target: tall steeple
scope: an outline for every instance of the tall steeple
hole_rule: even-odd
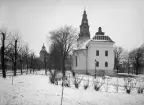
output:
[[[86,10],[84,8],[84,11],[81,24],[86,23],[88,23],[87,14],[86,15]]]
[[[45,50],[45,47],[43,42],[42,50]]]
[[[90,37],[89,26],[87,16],[85,8],[84,10],[81,23],[80,27],[80,31],[78,40],[86,40],[90,39]]]

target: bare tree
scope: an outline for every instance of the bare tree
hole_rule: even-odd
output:
[[[139,48],[133,49],[129,54],[129,56],[130,62],[133,67],[135,74],[138,75],[140,68],[143,64],[144,58],[144,51],[140,46]]]
[[[50,52],[51,58],[50,56],[49,62],[50,64],[50,59],[53,65],[53,67],[56,71],[60,71],[62,69],[61,60],[60,48],[59,44],[52,44],[50,48]]]
[[[8,48],[10,44],[9,39],[10,36],[9,33],[6,28],[1,28],[0,30],[1,44],[0,42],[1,46],[1,51],[0,49],[1,53],[0,51],[1,55],[2,69],[3,78],[6,78],[6,66],[7,68],[6,64],[7,66],[6,62],[7,64],[6,59],[7,58],[8,58],[6,54]],[[7,59],[7,60],[8,60],[9,59]]]
[[[33,70],[33,74],[35,70],[35,66],[36,60],[35,59],[36,57],[34,52],[33,51],[30,55],[30,74]]]
[[[77,37],[76,35],[76,31],[73,27],[69,26],[65,26],[57,30],[55,30],[50,32],[51,36],[50,39],[51,37],[52,44],[53,44],[55,48],[59,50],[60,57],[62,62],[61,66],[62,68],[62,72],[65,77],[65,60],[66,60],[68,56],[71,52],[76,44],[75,45]]]
[[[18,75],[17,74],[17,65],[18,55],[21,49],[22,49],[21,44],[21,39],[19,35],[19,33],[15,32],[17,33],[12,34],[12,35],[9,48],[7,53],[12,62],[13,66],[12,70],[14,70],[14,76]]]
[[[118,74],[119,71],[120,63],[123,58],[123,53],[124,49],[121,47],[119,47],[115,46],[114,49],[115,62],[114,67],[117,71]]]
[[[22,44],[22,46],[21,49],[18,55],[18,62],[19,60],[21,74],[23,74],[24,59],[25,55],[24,49]]]
[[[34,64],[35,69],[40,70],[41,69],[41,65],[42,61],[38,58],[40,57],[36,57],[35,55]]]
[[[27,72],[28,75],[29,62],[29,60],[30,56],[29,58],[30,54],[30,50],[28,45],[27,43],[24,47],[24,60],[26,64]]]
[[[44,59],[43,63],[44,63],[45,75],[47,75],[47,68],[48,58],[49,54],[46,52],[44,52]]]
[[[69,26],[65,26],[63,27],[58,29],[50,32],[51,37],[50,38],[52,42],[52,44],[57,45],[57,48],[58,46],[60,56],[59,57],[61,61],[61,64],[60,64],[62,68],[62,72],[63,76],[62,79],[62,83],[63,83],[65,76],[66,69],[65,68],[65,61],[70,53],[73,49],[76,42],[77,36],[76,29],[72,28],[74,27]],[[61,105],[62,105],[63,95],[63,84],[62,86],[62,92]]]

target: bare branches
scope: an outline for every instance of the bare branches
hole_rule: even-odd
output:
[[[76,46],[75,42],[76,44],[77,34],[76,29],[71,26],[67,26],[67,25],[63,27],[56,30],[51,31],[50,33],[51,37],[50,38],[52,43],[51,44],[50,52],[52,57],[56,58],[58,61],[58,58],[61,63],[58,64],[62,65],[59,67],[65,71],[64,68],[65,70],[64,64],[65,66],[65,61],[70,53],[71,53],[74,47],[75,44]]]
[[[140,48],[133,49],[129,54],[130,64],[134,67],[132,68],[136,70],[135,72],[138,76],[138,72],[140,68],[141,67],[142,67],[144,60],[144,52],[143,48],[140,47]]]
[[[75,29],[71,26],[65,26],[57,30],[55,30],[50,32],[51,36],[51,41],[54,43],[58,43],[61,49],[62,47],[63,50],[63,54],[65,51],[65,54],[71,52],[72,51],[75,44],[76,43],[77,35],[76,29]]]
[[[123,51],[124,53],[124,49],[121,47],[116,47],[118,46],[114,47],[114,51],[115,61],[115,66],[114,64],[116,71],[117,69],[117,74],[118,72],[120,63],[123,61],[124,57],[125,57]]]

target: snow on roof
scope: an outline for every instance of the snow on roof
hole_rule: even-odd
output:
[[[90,39],[84,42],[79,44],[77,48],[77,50],[80,49],[86,49],[86,45],[93,39]]]

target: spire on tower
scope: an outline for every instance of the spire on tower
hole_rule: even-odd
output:
[[[84,9],[84,13],[83,11],[82,19],[80,27],[80,31],[79,38],[84,38],[89,39],[90,37],[89,27],[88,22],[87,16],[85,8]]]
[[[84,12],[86,12],[86,7],[84,5]]]
[[[82,20],[82,24],[84,21],[84,23],[88,22],[87,16],[85,8],[84,9]]]
[[[43,49],[45,49],[44,42],[42,48]]]

